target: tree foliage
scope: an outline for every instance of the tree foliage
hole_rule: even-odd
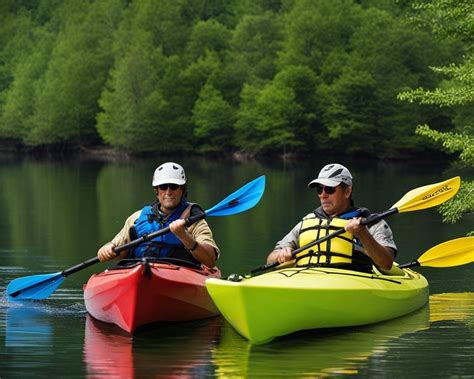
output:
[[[414,19],[420,24],[430,27],[438,37],[460,40],[465,48],[463,58],[460,62],[438,67],[434,66],[430,68],[445,78],[438,87],[431,89],[421,87],[399,94],[400,99],[423,104],[452,108],[456,115],[453,119],[456,125],[456,130],[448,132],[442,132],[432,128],[427,124],[419,125],[415,131],[419,134],[441,144],[447,152],[458,154],[461,162],[468,167],[474,167],[474,114],[466,109],[471,109],[474,104],[474,53],[473,49],[474,27],[472,21],[474,13],[474,5],[473,1],[443,0],[434,0],[428,3],[415,4],[416,13]],[[474,212],[474,181],[463,180],[461,188],[456,197],[439,208],[446,221],[454,222],[460,219],[464,213]]]
[[[207,153],[212,152],[225,152],[232,148],[234,117],[235,111],[232,107],[223,97],[219,91],[214,88],[211,84],[206,84],[202,89],[196,102],[193,111],[193,118],[196,125],[194,133],[198,141],[200,151]]]
[[[336,0],[229,0],[52,0],[22,1],[6,0],[0,3],[0,137],[29,145],[72,144],[105,144],[132,152],[192,152],[209,153],[242,151],[251,154],[310,153],[329,150],[376,155],[399,155],[408,152],[423,152],[433,146],[411,129],[413,123],[433,125],[445,132],[458,131],[459,126],[472,118],[472,112],[466,108],[454,111],[446,106],[466,104],[470,95],[458,83],[470,80],[469,59],[455,59],[472,42],[466,35],[470,25],[462,15],[469,10],[467,1],[460,1],[448,20],[429,2],[421,4],[418,19],[423,23],[437,19],[437,33],[458,36],[441,42],[424,28],[413,29],[407,21],[408,2]],[[397,101],[397,94],[415,87],[410,99],[413,103]],[[419,102],[432,104],[426,110]]]

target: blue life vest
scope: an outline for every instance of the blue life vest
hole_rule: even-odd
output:
[[[139,217],[135,222],[134,226],[136,238],[140,238],[146,234],[149,234],[168,227],[172,222],[180,218],[185,209],[189,204],[184,198],[178,207],[169,215],[163,215],[153,210],[153,207],[149,205],[143,208]],[[179,239],[174,234],[170,232],[145,242],[141,244],[132,251],[132,256],[139,258],[146,257],[167,257],[177,250],[185,250],[183,245]]]

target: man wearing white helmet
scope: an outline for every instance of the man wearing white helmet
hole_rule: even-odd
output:
[[[281,263],[295,259],[291,252],[313,241],[339,229],[344,228],[346,232],[321,244],[313,246],[296,255],[296,266],[323,266],[346,267],[363,271],[370,271],[373,263],[381,269],[389,270],[392,266],[397,249],[393,239],[393,235],[387,223],[383,220],[367,227],[361,224],[362,219],[369,216],[370,212],[365,208],[356,208],[353,203],[352,196],[352,176],[348,169],[342,165],[334,163],[326,165],[322,168],[317,178],[311,181],[307,186],[316,189],[321,205],[302,219],[284,238],[277,243],[274,249],[267,258],[268,263],[277,262]]]
[[[204,212],[197,204],[187,203],[187,180],[183,167],[173,162],[168,162],[159,166],[154,172],[152,184],[157,197],[157,201],[132,214],[126,221],[124,226],[114,239],[100,248],[97,254],[101,261],[110,260],[117,257],[113,248],[169,226],[171,232],[141,244],[131,250],[120,253],[119,258],[131,257],[133,258],[150,257],[162,258],[167,257],[213,267],[219,254],[219,250],[213,239],[212,233],[206,221],[203,219],[188,227],[185,227],[185,218]]]

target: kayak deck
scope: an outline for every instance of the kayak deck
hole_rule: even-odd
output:
[[[220,277],[220,271],[216,269],[196,269],[165,263],[153,263],[145,262],[129,267],[108,270],[92,276],[84,287],[84,298],[87,311],[95,318],[101,321],[115,324],[129,333],[133,333],[137,327],[147,324],[160,321],[180,321],[200,319],[214,316],[219,314],[205,287],[205,279]]]
[[[377,271],[373,274],[333,268],[304,267],[306,268],[286,268],[236,282],[218,279],[208,279],[205,284],[212,298],[222,314],[239,333],[254,343],[265,343],[276,337],[307,329],[342,327],[370,324],[398,317],[409,313],[423,306],[428,301],[428,283],[422,275],[408,269],[400,270],[397,275],[385,275]]]

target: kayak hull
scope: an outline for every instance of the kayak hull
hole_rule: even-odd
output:
[[[131,267],[108,270],[92,276],[84,286],[84,298],[86,308],[90,315],[101,321],[115,324],[131,334],[140,326],[161,321],[181,321],[201,319],[210,317],[220,314],[205,288],[205,280],[209,278],[220,278],[220,271],[216,269],[196,269],[164,263],[141,263]]]
[[[286,268],[236,282],[218,279],[208,279],[205,284],[212,298],[224,317],[240,334],[256,344],[269,342],[276,337],[307,329],[347,327],[374,323],[398,317],[412,312],[426,304],[429,296],[428,281],[421,275],[408,269],[398,270],[397,275],[369,274],[347,270],[327,268]]]

